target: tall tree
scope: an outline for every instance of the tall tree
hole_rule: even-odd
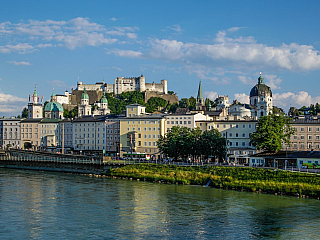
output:
[[[25,109],[24,107],[21,114],[21,118],[27,118],[28,116],[28,110],[25,106]]]
[[[266,116],[260,117],[258,121],[256,131],[250,135],[250,143],[254,146],[259,150],[264,150],[272,152],[278,151],[282,149],[282,143],[289,145],[291,144],[290,137],[295,133],[294,129],[291,124],[292,124],[292,119],[286,116],[282,115],[277,115],[273,113]]]

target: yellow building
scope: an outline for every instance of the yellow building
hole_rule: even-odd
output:
[[[120,155],[122,158],[124,153],[131,153],[131,148],[133,153],[146,153],[154,157],[159,156],[159,151],[157,147],[157,141],[160,137],[164,135],[166,131],[166,121],[165,114],[145,114],[145,106],[138,104],[132,104],[127,106],[126,111],[126,117],[120,119]]]
[[[41,130],[40,123],[42,119],[40,118],[36,118],[34,119],[26,119],[21,121],[21,144],[24,149],[24,143],[28,142],[37,149],[39,146],[40,148],[41,138]]]

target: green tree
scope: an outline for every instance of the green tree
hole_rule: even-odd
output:
[[[152,97],[147,101],[146,108],[146,112],[151,113],[156,111],[159,110],[159,107],[163,108],[166,107],[167,103],[168,102],[164,99],[159,97]]]
[[[282,143],[289,145],[291,144],[290,137],[295,133],[294,129],[291,124],[292,124],[292,119],[286,116],[282,115],[277,115],[272,113],[266,116],[260,117],[258,121],[256,131],[250,136],[250,140],[251,144],[259,150],[264,150],[274,152],[281,150],[282,146]]]
[[[28,118],[28,110],[25,106],[25,108],[23,108],[21,115],[22,118]]]
[[[173,158],[176,159],[185,155],[185,139],[188,134],[190,131],[190,129],[186,127],[174,126],[166,133],[166,135],[165,136],[161,136],[157,143],[157,145],[161,153]]]
[[[226,139],[222,137],[221,133],[216,129],[214,129],[207,131],[203,132],[202,136],[201,137],[201,153],[205,156],[203,157],[208,158],[209,156],[213,156],[218,159],[221,163],[225,160],[226,152]]]
[[[174,91],[168,91],[169,96],[170,95],[173,95],[174,93]]]

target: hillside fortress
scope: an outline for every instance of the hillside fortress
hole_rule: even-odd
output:
[[[162,79],[160,84],[154,83],[146,83],[145,81],[145,77],[142,75],[138,77],[128,77],[130,78],[123,77],[119,77],[115,78],[114,83],[115,84],[108,84],[103,81],[104,82],[98,82],[95,84],[83,84],[82,82],[78,81],[76,90],[81,91],[83,91],[85,87],[87,91],[91,91],[100,90],[107,93],[115,93],[113,94],[118,95],[124,92],[129,92],[133,91],[146,92],[144,91],[151,92],[156,92],[162,94],[166,94],[168,93],[167,84],[167,80]]]

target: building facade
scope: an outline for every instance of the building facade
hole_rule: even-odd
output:
[[[37,118],[33,119],[27,119],[21,120],[21,145],[24,149],[25,147],[25,143],[29,143],[34,149],[38,149],[40,147],[41,139],[41,132],[40,123],[42,119],[43,118]]]
[[[124,153],[130,153],[131,151],[137,153],[145,153],[149,154],[155,158],[159,158],[160,153],[158,149],[157,144],[158,139],[165,134],[166,130],[166,118],[164,114],[145,114],[145,107],[141,105],[137,104],[132,104],[127,106],[127,117],[120,118],[120,156],[122,157]]]
[[[10,147],[18,149],[22,147],[21,142],[21,130],[20,119],[12,118],[6,119],[8,118],[1,118],[0,121],[0,143],[2,148]]]

